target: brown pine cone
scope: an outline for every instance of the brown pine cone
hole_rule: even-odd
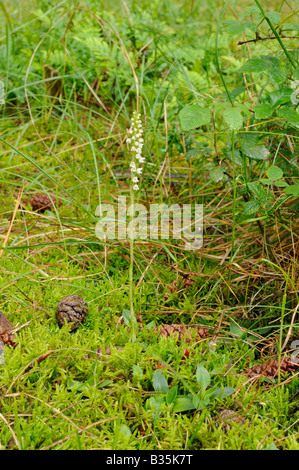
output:
[[[50,197],[45,193],[38,193],[33,195],[30,199],[30,204],[32,208],[33,211],[41,212],[45,212],[47,210],[51,210],[53,206],[53,203],[56,207],[57,206],[57,198],[51,194]],[[60,202],[59,200],[58,205],[61,205],[61,200]]]
[[[88,315],[88,304],[80,296],[76,295],[68,295],[61,300],[58,304],[56,310],[56,317],[60,328],[66,322],[71,324],[71,330],[73,331],[78,328],[80,323],[84,323],[87,315]]]
[[[242,374],[248,377],[264,376],[271,378],[277,378],[279,369],[279,364],[278,360],[274,360],[266,363],[259,364],[253,367],[242,372]],[[299,368],[299,364],[294,363],[291,357],[284,357],[280,363],[280,373],[283,374],[294,372],[297,372]]]

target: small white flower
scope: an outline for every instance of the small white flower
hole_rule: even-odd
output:
[[[130,128],[128,131],[128,134],[132,134],[133,132],[132,128],[131,130]]]
[[[132,181],[134,182],[132,183],[138,183],[139,181],[138,177],[133,177]]]
[[[133,187],[133,190],[136,191],[140,188],[139,187],[136,183]]]
[[[132,152],[138,150],[133,146],[132,145],[131,150]]]
[[[139,160],[140,163],[144,163],[145,162],[145,158],[144,157],[140,157]]]
[[[139,175],[142,173],[142,168],[137,168],[136,171]]]
[[[129,138],[127,138],[126,141],[128,144],[131,143],[131,139]]]

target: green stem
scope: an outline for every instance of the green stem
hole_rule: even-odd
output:
[[[131,316],[132,341],[132,342],[136,342],[136,322],[134,308],[134,288],[133,277],[134,255],[134,249],[133,226],[133,222],[132,224],[134,214],[133,210],[134,202],[134,193],[131,182],[130,191],[130,204],[132,212],[131,211],[130,220],[130,254],[129,277],[129,300]]]

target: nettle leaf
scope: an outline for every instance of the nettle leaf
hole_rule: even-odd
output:
[[[260,207],[260,203],[259,202],[255,200],[252,200],[245,203],[244,203],[243,207],[243,211],[244,215],[253,215],[258,211]]]
[[[274,165],[273,165],[267,169],[266,174],[271,181],[279,180],[279,179],[283,177],[283,171],[278,167]]]
[[[283,88],[276,90],[269,94],[269,97],[271,101],[272,106],[278,106],[282,104],[285,104],[291,101],[291,96],[293,92],[293,89],[288,87],[283,87]]]
[[[255,145],[251,146],[246,144],[244,145],[243,145],[242,149],[246,156],[247,156],[252,159],[257,160],[266,160],[270,153],[268,149],[263,145]]]
[[[210,383],[211,380],[210,375],[208,371],[203,365],[199,364],[198,364],[196,372],[196,379],[200,387],[202,392],[204,392]]]
[[[263,72],[267,70],[271,67],[271,63],[266,59],[260,58],[256,58],[252,59],[248,59],[244,65],[236,72],[240,73]]]
[[[266,202],[267,200],[267,194],[263,189],[260,183],[258,182],[249,182],[248,184],[248,188],[253,195],[257,197],[258,200],[262,203]]]
[[[168,388],[168,383],[163,374],[161,370],[162,369],[158,369],[154,372],[153,381],[153,386],[155,391],[164,393],[165,395],[168,391],[169,387]]]
[[[296,126],[297,127],[299,127],[299,115],[294,108],[282,108],[277,111],[277,116],[284,118],[290,123]]]
[[[273,112],[273,108],[268,104],[267,103],[263,103],[255,106],[254,109],[256,119],[265,119],[271,116]]]
[[[243,22],[236,20],[227,20],[223,22],[229,34],[241,34],[245,32],[247,28],[253,31],[255,31],[255,26],[253,23],[249,22]]]
[[[265,16],[273,23],[275,24],[279,24],[280,23],[281,13],[276,11],[268,11],[270,12],[265,12]]]
[[[240,111],[236,108],[230,108],[223,112],[223,117],[225,121],[232,130],[237,130],[241,128],[243,124],[243,118]]]
[[[211,111],[207,108],[201,108],[199,105],[195,104],[193,105],[187,105],[180,111],[179,116],[181,124],[182,130],[185,131],[191,130],[201,126],[209,123],[211,119]]]
[[[217,182],[221,181],[224,177],[225,176],[222,167],[219,166],[214,168],[210,171],[210,177],[211,181],[216,182]]]
[[[287,195],[291,195],[295,197],[299,197],[299,182],[295,185],[289,185],[286,187],[285,187],[284,191]]]

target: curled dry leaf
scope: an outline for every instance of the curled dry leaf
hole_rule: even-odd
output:
[[[280,367],[280,372],[282,375],[285,374],[299,371],[299,364],[294,362],[291,357],[284,357],[280,362],[277,360],[270,361],[265,363],[259,364],[248,369],[241,373],[246,376],[252,378],[250,377],[262,376],[270,378],[277,378]]]
[[[0,311],[0,340],[3,344],[13,348],[17,347],[17,343],[15,342],[15,338],[13,332],[12,334],[13,327],[3,312]]]

